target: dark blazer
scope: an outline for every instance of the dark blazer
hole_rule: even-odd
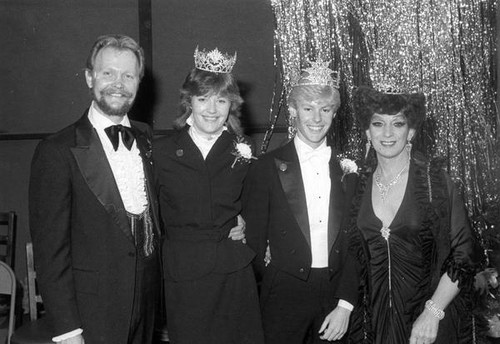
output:
[[[233,167],[236,136],[225,131],[217,140],[205,160],[197,147],[190,137],[187,127],[171,136],[161,138],[154,143],[154,158],[157,177],[157,187],[160,205],[162,224],[166,233],[163,252],[165,277],[178,281],[193,280],[212,272],[229,273],[240,269],[250,264],[254,256],[254,252],[241,242],[228,239],[229,230],[236,225],[236,217],[241,211],[240,198],[244,180],[249,166],[248,162],[238,161]]]
[[[308,279],[312,261],[309,226],[305,192],[298,158],[293,140],[284,146],[261,157],[251,166],[249,174],[245,182],[243,197],[243,216],[246,221],[246,236],[248,245],[257,252],[254,267],[259,281],[267,274],[272,274],[280,270],[303,280]],[[346,234],[350,201],[354,193],[357,177],[355,173],[344,175],[332,148],[332,157],[330,161],[330,171],[331,185],[328,230],[329,266],[330,278],[338,281],[337,296],[355,305],[357,291],[357,278],[352,260],[347,258]],[[269,267],[265,266],[264,258],[268,242],[272,259]]]
[[[32,162],[29,192],[30,202],[30,226],[38,281],[47,314],[54,325],[54,335],[59,335],[78,328],[83,328],[86,343],[126,343],[128,334],[134,293],[136,258],[134,241],[119,191],[97,133],[88,119],[87,111],[80,120],[41,142],[36,149]],[[155,229],[158,225],[157,203],[153,187],[150,130],[146,124],[130,121],[136,133],[137,144],[142,156],[149,197]]]

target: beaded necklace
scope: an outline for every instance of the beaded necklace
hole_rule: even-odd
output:
[[[383,184],[381,181],[381,174],[380,169],[375,175],[375,183],[379,190],[382,201],[384,203],[391,188],[399,182],[403,173],[407,168],[409,165],[409,160],[408,162],[394,178],[387,184]]]

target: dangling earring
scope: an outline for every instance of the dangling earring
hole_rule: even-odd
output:
[[[288,134],[288,139],[290,140],[294,138],[296,134],[297,131],[295,119],[294,115],[289,117]]]
[[[411,156],[412,144],[410,140],[407,140],[407,143],[405,148],[406,148],[408,154],[408,158],[411,159]]]
[[[365,162],[369,154],[371,146],[371,140],[369,137],[366,144],[365,160]]]

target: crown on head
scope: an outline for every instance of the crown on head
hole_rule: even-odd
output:
[[[302,73],[298,76],[295,77],[295,80],[292,80],[292,87],[314,85],[325,86],[329,86],[338,89],[340,84],[340,76],[338,71],[334,71],[328,67],[331,61],[323,61],[319,59],[319,60],[315,62],[309,61],[310,67],[302,70]]]
[[[407,92],[401,88],[397,87],[390,83],[384,82],[376,84],[375,84],[373,88],[378,91],[382,93],[389,94],[402,94],[409,93]]]
[[[237,56],[236,51],[233,57],[228,54],[221,53],[217,48],[211,51],[199,50],[197,45],[194,55],[195,67],[198,69],[210,72],[217,73],[230,73],[235,65]]]

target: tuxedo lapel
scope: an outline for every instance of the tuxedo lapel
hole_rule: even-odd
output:
[[[310,237],[310,232],[306,198],[300,166],[300,165],[293,141],[289,143],[281,150],[280,155],[275,157],[275,163],[278,173],[279,178],[289,206],[309,246],[311,246]]]
[[[134,240],[131,231],[124,206],[115,180],[110,166],[97,133],[89,121],[86,112],[83,117],[77,122],[75,129],[75,134],[76,146],[71,149],[83,177],[86,181],[89,187],[108,213],[115,221],[124,234],[132,241]]]
[[[344,213],[343,210],[345,207],[345,194],[341,181],[343,173],[334,151],[332,148],[332,155],[329,163],[330,171],[331,188],[330,193],[329,218],[328,225],[328,251],[329,253],[338,236]]]

